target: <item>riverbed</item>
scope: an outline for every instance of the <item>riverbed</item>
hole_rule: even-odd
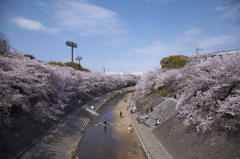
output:
[[[142,150],[137,138],[135,132],[128,133],[127,130],[130,122],[131,126],[131,121],[127,110],[125,109],[128,104],[123,102],[126,98],[130,97],[130,94],[120,96],[109,101],[103,106],[98,110],[99,116],[93,119],[89,124],[78,146],[78,150],[76,152],[78,158],[81,159],[118,159],[122,158],[127,159],[143,159],[147,157]],[[118,112],[120,109],[123,113],[123,117],[121,119]],[[107,125],[103,124],[104,117],[108,118],[107,119]]]

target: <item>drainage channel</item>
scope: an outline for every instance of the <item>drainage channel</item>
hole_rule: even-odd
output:
[[[115,131],[114,127],[116,126],[120,126],[126,123],[122,122],[118,123],[115,122],[115,117],[113,113],[115,109],[116,105],[114,104],[121,100],[120,98],[115,98],[117,99],[110,100],[107,104],[103,106],[98,110],[99,116],[91,120],[84,132],[83,136],[77,148],[76,155],[75,157],[73,155],[72,159],[76,159],[74,158],[76,157],[80,159],[92,158],[103,159],[109,158],[120,159],[125,158],[125,159],[129,158],[129,154],[132,153],[134,148],[130,142],[125,138],[121,136]],[[105,116],[107,119],[107,125],[103,124],[103,120]]]

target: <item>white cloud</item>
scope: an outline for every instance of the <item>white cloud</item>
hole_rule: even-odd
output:
[[[220,44],[231,43],[235,42],[239,40],[236,36],[230,35],[223,35],[219,37],[215,36],[212,36],[214,37],[204,39],[199,42],[199,45],[202,47],[208,48],[209,47],[220,45]]]
[[[188,35],[193,35],[200,34],[201,33],[201,29],[197,28],[193,28],[189,30],[184,33]]]
[[[46,27],[41,23],[37,21],[30,20],[22,17],[15,17],[17,18],[13,18],[12,22],[17,24],[18,27],[25,29],[36,31],[45,32],[45,33],[58,34],[59,30],[60,29],[54,28],[48,28]]]
[[[205,38],[200,33],[203,31],[200,29],[194,28],[187,31],[183,32],[183,34],[174,38],[173,42],[169,43],[165,43],[160,41],[156,41],[149,45],[144,47],[133,48],[129,50],[129,56],[136,57],[139,59],[145,59],[141,61],[142,66],[138,68],[145,71],[147,71],[145,67],[146,66],[153,69],[157,67],[160,67],[160,60],[165,57],[168,57],[172,55],[178,55],[178,54],[190,56],[195,54],[195,49],[198,44],[200,48],[209,49],[210,47],[223,46],[223,44],[233,43],[239,41],[239,36],[237,35],[226,35],[209,37]]]
[[[154,55],[159,54],[164,50],[166,50],[167,46],[161,42],[159,41],[155,41],[154,43],[146,47],[138,48],[131,49],[130,52],[135,53],[141,53],[149,55]]]
[[[224,11],[224,13],[222,19],[222,20],[230,18],[231,19],[239,19],[240,17],[240,4],[236,4],[238,5],[223,7],[219,7],[219,6],[214,10],[219,11]]]
[[[90,3],[86,1],[74,2],[66,0],[61,0],[63,1],[60,1],[55,5],[54,16],[58,21],[60,25],[65,27],[69,29],[70,30],[78,32],[81,35],[91,35],[95,34],[102,35],[106,35],[117,34],[125,32],[125,29],[123,29],[123,25],[124,24],[120,23],[119,17],[117,13],[103,8]]]
[[[167,3],[171,1],[174,1],[172,0],[147,0],[147,2],[154,1],[162,3],[162,4]]]
[[[225,7],[221,7],[219,6],[214,10],[218,11],[222,10],[226,10],[232,7],[229,6]]]
[[[139,60],[140,59],[142,60],[140,61],[142,65],[139,67],[137,68],[144,71],[148,71],[147,69],[151,68],[152,69],[159,67],[160,67],[160,60],[165,57],[167,57],[171,55],[175,55],[179,53],[181,49],[181,48],[178,47],[180,46],[172,47],[172,44],[165,44],[159,41],[156,41],[154,42],[148,46],[145,47],[135,48],[129,50],[129,54],[133,54],[132,55],[134,58],[134,60],[136,56]],[[148,66],[147,68],[145,67]]]
[[[120,38],[116,38],[108,42],[107,42],[103,44],[109,45],[120,46],[130,41],[130,40],[125,37],[118,37]]]
[[[42,7],[46,8],[47,6],[47,4],[45,2],[41,1],[37,1],[36,4]]]
[[[137,75],[143,75],[144,74],[143,70],[142,72],[133,72],[130,74]]]

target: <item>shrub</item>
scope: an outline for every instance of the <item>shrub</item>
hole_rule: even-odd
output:
[[[167,92],[163,91],[161,93],[160,91],[160,95],[163,97],[166,97],[168,95]]]

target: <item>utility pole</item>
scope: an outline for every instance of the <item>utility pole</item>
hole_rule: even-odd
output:
[[[199,48],[198,49],[198,44],[196,50],[196,54],[198,57],[198,50],[203,50]]]
[[[72,42],[68,41],[66,41],[66,45],[72,47],[72,63],[73,61],[73,47],[76,48],[77,48],[77,43]]]
[[[105,72],[105,67],[104,69],[104,74]]]

